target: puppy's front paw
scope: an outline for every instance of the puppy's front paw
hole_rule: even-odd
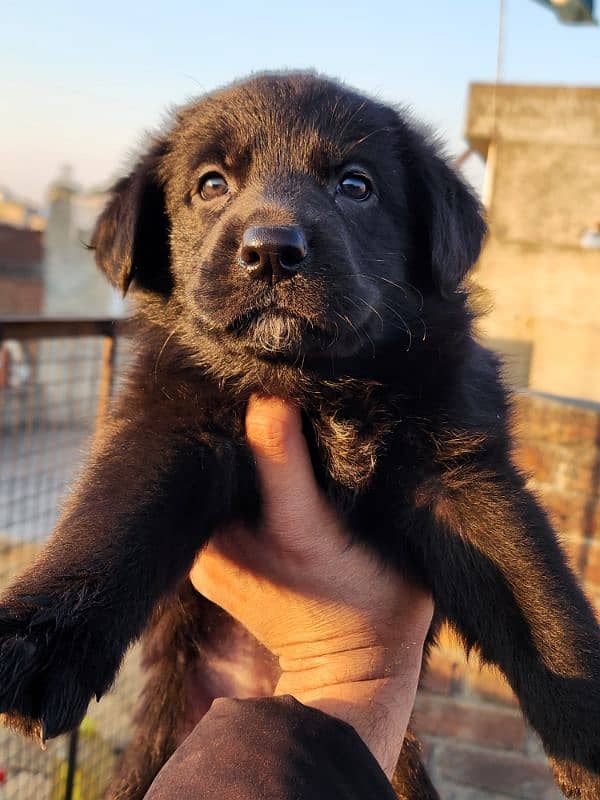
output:
[[[574,762],[556,759],[550,759],[555,778],[565,797],[576,800],[598,800],[600,797],[600,774],[591,772],[583,767]]]
[[[58,598],[28,596],[9,601],[0,607],[0,711],[6,724],[26,735],[39,737],[43,741],[75,728],[83,717],[91,698],[103,694],[111,683],[118,664],[106,645],[102,646],[98,631],[90,623],[82,621],[76,599],[65,596]]]

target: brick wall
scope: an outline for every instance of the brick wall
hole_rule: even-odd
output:
[[[41,278],[24,279],[0,275],[0,314],[17,315],[35,314],[41,312],[44,290]]]
[[[468,663],[456,640],[449,631],[443,631],[439,647],[432,654],[429,671],[416,705],[416,725],[424,744],[425,758],[430,772],[444,800],[557,800],[562,797],[554,785],[537,737],[525,724],[510,688],[499,674],[479,664],[476,657],[471,656]],[[589,597],[600,611],[600,406],[531,393],[519,395],[516,401],[515,428],[518,442],[517,461],[531,477],[530,482],[549,510],[573,566],[582,578]]]

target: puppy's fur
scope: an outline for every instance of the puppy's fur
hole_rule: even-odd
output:
[[[436,603],[436,624],[448,619],[466,644],[503,671],[518,697],[525,716],[541,737],[565,794],[587,800],[600,796],[600,635],[594,616],[566,563],[545,515],[511,461],[507,401],[494,356],[475,341],[463,278],[477,258],[485,228],[477,201],[440,155],[435,144],[404,115],[326,79],[303,73],[258,76],[208,96],[180,111],[169,133],[157,137],[130,175],[119,182],[93,236],[98,264],[122,291],[131,290],[138,320],[136,361],[54,535],[37,563],[4,595],[0,620],[0,708],[19,729],[53,737],[78,725],[91,698],[108,690],[127,647],[152,621],[147,640],[148,681],[143,700],[143,719],[111,796],[138,799],[191,723],[188,699],[201,692],[202,658],[232,623],[192,591],[185,578],[195,555],[215,529],[237,519],[252,525],[261,511],[255,473],[243,434],[244,407],[251,392],[280,395],[301,406],[317,479],[354,537],[431,588]],[[293,227],[305,236],[306,254],[278,282],[269,270],[258,277],[239,253],[245,233],[253,226]],[[409,736],[395,778],[400,797],[412,800],[436,797]],[[219,172],[222,192],[205,199],[201,175]],[[373,191],[358,199],[346,186],[348,175],[364,179]]]

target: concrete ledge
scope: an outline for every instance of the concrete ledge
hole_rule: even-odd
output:
[[[600,147],[600,87],[581,87],[502,84],[497,87],[493,84],[474,83],[470,85],[466,130],[466,137],[473,148],[477,150],[486,158],[489,141],[494,138],[511,141],[523,141],[545,143],[551,142],[576,146]]]

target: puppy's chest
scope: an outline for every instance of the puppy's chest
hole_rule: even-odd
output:
[[[304,417],[304,431],[310,447],[318,477],[325,483],[332,483],[353,493],[362,491],[369,485],[385,452],[397,425],[401,424],[401,419],[382,406],[369,405],[362,409],[362,413],[351,414],[323,409]]]
[[[398,440],[405,438],[406,430],[415,427],[407,423],[398,405],[387,398],[375,397],[367,392],[349,397],[347,390],[332,397],[322,392],[312,398],[305,396],[292,398],[302,409],[302,426],[318,481],[329,494],[345,496],[349,500],[367,489],[393,449],[396,454]],[[241,459],[240,466],[246,462],[247,447],[244,421],[246,408],[245,404],[238,404],[227,413],[222,406],[211,408],[208,414],[211,429],[216,436],[210,435],[207,444],[222,446],[233,439]]]

